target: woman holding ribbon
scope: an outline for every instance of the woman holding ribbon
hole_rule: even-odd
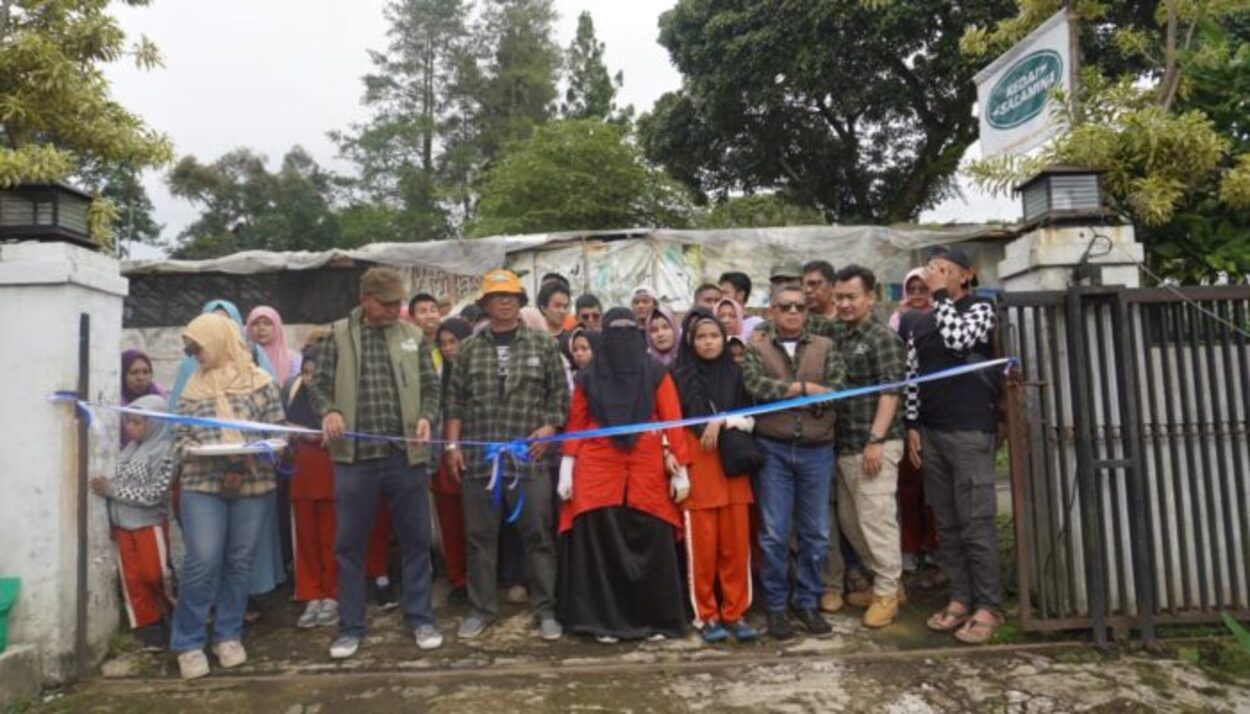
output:
[[[203,446],[215,444],[241,444],[254,436],[237,430],[182,422],[175,428],[175,452],[181,463],[181,521],[186,550],[172,628],[171,649],[177,652],[181,675],[189,680],[209,674],[209,664],[203,649],[207,639],[207,622],[210,609],[214,612],[212,648],[223,668],[238,667],[248,659],[241,641],[244,611],[259,540],[274,506],[275,474],[271,460],[249,455],[201,455]],[[176,411],[184,417],[250,421],[277,424],[284,422],[280,393],[270,374],[256,365],[236,325],[221,315],[205,314],[192,321],[182,334],[186,352],[199,366],[187,380]]]
[[[758,633],[743,618],[751,603],[749,511],[753,500],[749,473],[728,473],[720,451],[728,429],[749,434],[755,423],[751,417],[734,416],[686,428],[683,437],[692,460],[689,469],[691,485],[690,497],[681,504],[684,516],[688,575],[696,626],[701,627],[703,640],[709,643],[723,642],[731,635],[738,641],[756,640]],[[729,354],[726,326],[704,308],[695,308],[683,321],[683,338],[674,373],[684,417],[706,417],[751,405],[745,390],[742,373]]]
[[[683,525],[678,505],[689,493],[687,440],[681,428],[671,428],[661,435],[651,432],[608,435],[565,441],[557,491],[562,499],[558,615],[566,628],[607,642],[654,637],[680,637],[687,631],[676,545]],[[614,307],[603,319],[604,330],[591,363],[579,373],[566,431],[574,432],[681,419],[680,401],[672,379],[662,365],[647,357],[645,341],[630,309]]]

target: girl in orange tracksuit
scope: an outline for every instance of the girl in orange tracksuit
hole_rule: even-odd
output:
[[[757,639],[757,632],[743,618],[751,603],[750,544],[749,512],[753,497],[748,474],[725,474],[718,450],[718,441],[728,428],[750,432],[754,422],[748,417],[730,417],[724,420],[690,427],[683,431],[692,460],[689,469],[691,493],[682,504],[686,535],[688,582],[696,622],[706,643],[725,641],[731,635],[740,642]],[[699,307],[688,314],[683,325],[682,340],[674,371],[683,414],[686,418],[716,414],[749,405],[740,368],[732,361],[724,328],[712,313]]]

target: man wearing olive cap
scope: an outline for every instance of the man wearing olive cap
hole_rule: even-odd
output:
[[[393,517],[393,527],[402,551],[402,607],[407,624],[421,650],[440,647],[444,638],[434,624],[431,601],[430,520],[427,471],[430,429],[440,410],[440,392],[427,341],[416,326],[398,320],[406,292],[401,276],[391,268],[373,267],[361,278],[360,303],[347,317],[334,323],[323,342],[310,393],[315,410],[323,416],[322,427],[335,467],[336,540],[335,549],[339,597],[339,634],[331,645],[330,656],[339,660],[355,654],[365,634],[365,575],[363,563],[380,496],[385,498]],[[408,442],[344,437],[349,432],[408,438]]]

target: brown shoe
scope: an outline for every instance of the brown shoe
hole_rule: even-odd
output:
[[[883,628],[893,623],[897,615],[900,603],[897,595],[889,596],[874,596],[868,608],[863,617],[863,624],[870,628]]]
[[[842,594],[835,591],[826,591],[821,597],[819,601],[819,608],[821,612],[828,613],[835,613],[841,610],[844,605]]]
[[[845,598],[845,601],[848,605],[859,608],[865,608],[870,606],[873,600],[873,594],[871,590],[858,590],[848,593]]]

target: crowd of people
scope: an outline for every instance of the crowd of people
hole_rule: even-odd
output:
[[[832,631],[827,615],[855,606],[867,628],[888,627],[905,603],[904,572],[923,588],[949,586],[949,601],[926,624],[971,645],[987,642],[1003,619],[995,525],[994,459],[999,420],[999,384],[990,370],[898,387],[905,379],[992,358],[995,310],[971,291],[974,277],[968,254],[955,247],[939,251],[905,278],[903,299],[887,320],[876,304],[880,286],[871,270],[821,261],[779,265],[771,271],[767,315],[748,315],[752,281],[739,271],[697,287],[683,316],[645,286],[634,291],[629,306],[608,306],[554,274],[544,276],[532,307],[519,277],[502,268],[484,274],[479,300],[455,315],[433,294],[409,296],[398,272],[377,266],[362,275],[359,305],[296,351],[288,347],[281,316],[264,305],[243,316],[229,301],[212,301],[181,333],[186,355],[169,392],[153,381],[151,359],[136,350],[122,354],[123,401],[154,413],[306,427],[279,450],[254,448],[264,434],[215,427],[211,422],[125,415],[117,472],[92,479],[92,491],[109,501],[127,612],[146,647],[172,649],[186,679],[210,673],[206,646],[226,670],[247,661],[242,638],[251,596],[274,590],[293,572],[298,628],[337,627],[328,652],[335,660],[353,657],[367,636],[367,600],[399,609],[418,649],[435,649],[445,641],[431,601],[436,570],[449,581],[449,602],[467,606],[454,634],[465,641],[481,636],[500,616],[500,598],[530,606],[536,635],[554,641],[567,632],[604,641],[683,637],[693,626],[706,643],[756,640],[760,623],[777,640]],[[889,388],[743,417],[742,408],[882,384]],[[170,517],[176,518],[186,544],[174,594],[168,544]],[[697,425],[639,431],[628,426],[693,418]],[[762,592],[762,619],[748,619],[756,588]],[[398,552],[397,584],[389,567],[392,547]]]

